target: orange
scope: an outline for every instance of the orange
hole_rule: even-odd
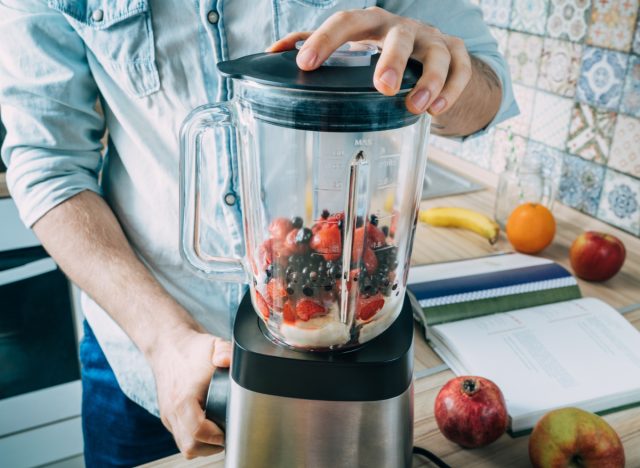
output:
[[[508,219],[506,226],[506,231],[507,237],[515,250],[524,253],[531,254],[539,252],[549,245],[553,240],[556,229],[556,223],[552,214],[545,206],[534,203],[524,203],[515,208]]]

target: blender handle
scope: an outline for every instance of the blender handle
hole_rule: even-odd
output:
[[[224,431],[226,431],[226,424],[227,408],[230,385],[229,369],[225,368],[217,368],[213,375],[208,389],[207,398],[205,404],[205,417],[213,422]]]
[[[232,258],[212,256],[202,252],[199,244],[200,226],[199,228],[200,191],[202,171],[200,170],[202,154],[202,138],[205,132],[212,130],[230,129],[232,137],[236,135],[235,113],[230,101],[213,104],[203,105],[193,110],[186,119],[180,131],[181,150],[180,167],[180,250],[182,257],[193,267],[213,280],[243,283],[249,282],[246,270],[240,258]],[[232,167],[228,167],[229,175],[232,171]],[[219,155],[213,150],[214,157]]]

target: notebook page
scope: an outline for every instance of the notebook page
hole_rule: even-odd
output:
[[[624,394],[637,395],[636,400],[640,400],[640,333],[615,310],[601,301],[591,298],[581,299],[432,326],[431,331],[462,362],[468,373],[486,377],[497,383],[504,393],[510,415],[516,424],[518,417],[552,408],[602,400],[605,404],[600,409],[606,409],[607,398]]]

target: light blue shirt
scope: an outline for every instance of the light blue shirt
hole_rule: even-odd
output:
[[[165,288],[213,334],[229,338],[232,317],[246,286],[214,282],[195,275],[184,263],[179,253],[178,189],[179,129],[186,115],[198,105],[230,99],[230,83],[217,74],[216,62],[263,51],[270,43],[292,31],[311,30],[336,11],[379,5],[394,13],[419,19],[465,40],[469,52],[492,66],[503,85],[503,102],[492,125],[517,113],[507,66],[484,22],[479,8],[464,0],[202,0],[181,1],[159,0],[0,0],[0,111],[8,133],[1,152],[8,168],[7,181],[25,224],[30,226],[49,210],[80,191],[90,190],[103,195],[113,210],[137,254]],[[126,395],[158,415],[153,375],[142,355],[106,312],[85,295],[82,307]],[[226,175],[227,160],[213,169],[214,193],[219,202],[215,214],[219,255],[242,255],[242,228],[237,179]],[[106,127],[110,131],[106,156],[102,160],[100,139]],[[96,100],[102,103],[103,115],[96,108]]]

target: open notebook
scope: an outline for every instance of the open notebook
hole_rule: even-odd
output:
[[[548,260],[519,254],[509,254],[470,260],[416,267],[409,274],[409,289],[413,293],[416,318],[426,326],[426,336],[433,348],[457,375],[479,375],[493,380],[503,390],[510,417],[510,430],[515,435],[528,432],[542,415],[553,408],[573,406],[600,413],[640,403],[640,333],[617,311],[599,299],[581,298],[575,279],[562,267]]]

